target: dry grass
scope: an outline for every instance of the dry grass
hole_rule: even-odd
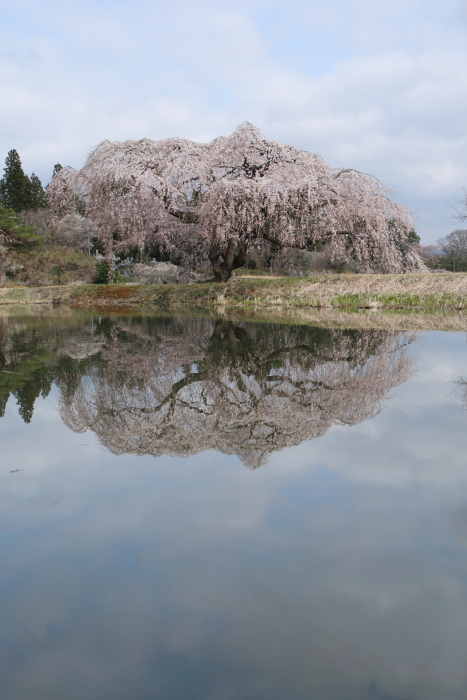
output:
[[[238,289],[236,296],[243,291],[243,296],[251,295],[255,303],[261,305],[329,307],[340,308],[391,308],[462,309],[467,308],[467,273],[452,273],[442,275],[420,274],[390,275],[321,275],[309,278],[271,281],[266,285],[261,280],[256,280],[249,289]]]
[[[95,285],[25,288],[0,288],[0,304],[49,304],[54,299],[71,306],[86,308],[92,307],[119,308],[156,306],[180,310],[208,307],[223,310],[241,308],[257,313],[263,308],[269,317],[276,315],[283,317],[292,312],[297,317],[301,314],[309,314],[312,309],[345,310],[366,309],[377,310],[458,311],[467,310],[467,273],[449,273],[441,275],[425,274],[383,275],[319,275],[308,278],[272,278],[240,279],[226,284],[202,283],[181,285]]]

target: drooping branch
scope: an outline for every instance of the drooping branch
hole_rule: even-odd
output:
[[[83,168],[77,172],[64,168],[54,176],[48,192],[50,204],[60,217],[78,202],[87,216],[96,222],[103,238],[108,241],[118,231],[120,245],[143,245],[156,234],[165,245],[184,249],[188,235],[195,236],[205,248],[217,280],[224,282],[245,259],[248,247],[264,240],[280,248],[304,248],[326,241],[335,257],[358,261],[363,269],[387,272],[427,271],[422,261],[408,243],[408,235],[413,225],[413,213],[389,198],[390,192],[378,179],[352,169],[332,170],[320,156],[266,139],[253,125],[246,123],[241,125],[229,137],[219,137],[207,145],[179,139],[104,142],[91,152]]]
[[[349,332],[297,327],[238,325],[223,319],[214,322],[184,321],[185,332],[174,333],[170,326],[153,327],[153,337],[139,331],[140,322],[127,323],[121,329],[125,342],[119,342],[118,333],[102,352],[94,368],[72,393],[61,394],[60,407],[63,418],[72,429],[82,430],[88,427],[95,431],[104,445],[114,452],[186,455],[212,448],[237,455],[247,464],[256,467],[265,462],[271,452],[324,434],[333,423],[353,424],[377,414],[382,408],[388,390],[406,380],[413,372],[413,361],[404,346],[415,338],[410,334],[380,331]]]

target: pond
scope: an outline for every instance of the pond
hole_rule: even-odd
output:
[[[274,323],[227,317],[72,313],[60,309],[41,314],[0,316],[0,557],[0,673],[3,700],[373,700],[464,700],[467,687],[467,348],[465,332],[335,329],[325,325]]]

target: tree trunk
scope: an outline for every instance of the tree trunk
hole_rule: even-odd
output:
[[[248,240],[240,241],[231,238],[222,249],[218,242],[213,243],[209,252],[209,257],[216,282],[225,283],[230,279],[234,270],[244,266],[246,258],[246,254],[248,249]]]
[[[225,283],[230,279],[232,275],[233,269],[224,269],[222,265],[212,265],[213,272],[214,274],[215,282],[221,283]]]
[[[0,250],[0,287],[4,287],[6,284],[6,263],[5,259],[2,255],[1,251]]]
[[[105,243],[105,256],[106,262],[108,266],[107,275],[107,284],[113,284],[114,280],[114,273],[115,257],[113,243],[113,238],[108,238]]]

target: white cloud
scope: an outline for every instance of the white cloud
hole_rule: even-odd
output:
[[[330,3],[267,1],[237,2],[205,0],[194,4],[181,0],[169,4],[139,0],[130,3],[89,1],[73,6],[49,0],[41,5],[23,0],[17,3],[5,2],[1,38],[0,99],[2,106],[0,157],[13,147],[19,151],[27,172],[34,170],[47,180],[56,161],[79,166],[88,150],[103,139],[156,138],[178,135],[203,141],[228,132],[245,119],[260,126],[267,135],[322,154],[331,164],[353,166],[382,177],[405,205],[420,212],[420,230],[429,243],[453,228],[447,201],[456,198],[467,181],[467,141],[463,119],[467,106],[465,3],[416,0],[375,5],[367,0],[343,0]]]

